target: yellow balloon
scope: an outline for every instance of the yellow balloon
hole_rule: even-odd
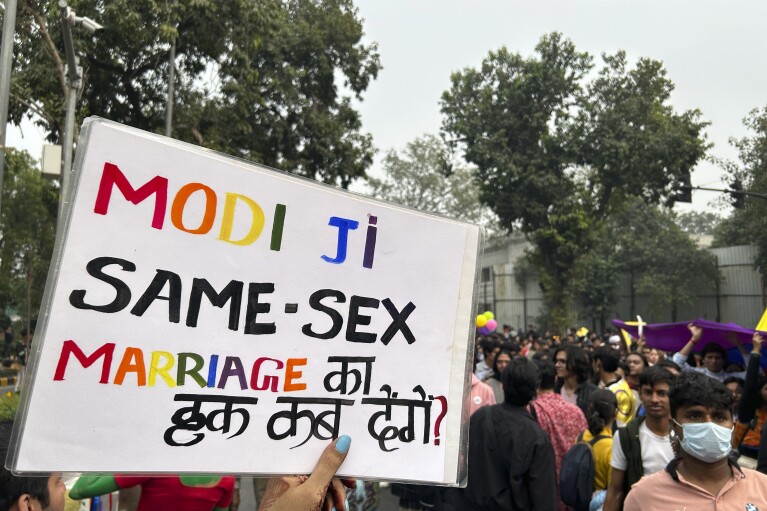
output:
[[[480,328],[485,326],[488,320],[484,315],[478,315],[476,319],[476,325],[479,329]]]
[[[483,315],[485,316],[487,320],[490,320],[495,318],[494,315],[494,313],[490,311],[486,311]]]

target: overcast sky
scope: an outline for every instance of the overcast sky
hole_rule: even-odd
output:
[[[450,73],[468,67],[478,67],[489,51],[504,46],[529,57],[542,34],[558,30],[574,42],[577,48],[597,56],[624,48],[632,62],[642,56],[664,61],[669,77],[676,85],[671,101],[678,110],[698,108],[711,124],[707,130],[709,140],[714,143],[711,155],[733,159],[737,155],[728,143],[729,136],[745,136],[742,119],[751,109],[767,105],[767,73],[765,27],[767,23],[767,1],[644,0],[640,2],[583,0],[558,1],[548,0],[504,1],[500,0],[357,0],[368,40],[378,42],[383,70],[369,88],[361,105],[364,129],[372,133],[378,149],[401,148],[409,141],[425,133],[437,133],[440,126],[439,97],[450,85]],[[694,186],[724,187],[719,168],[702,163],[692,177]],[[694,192],[694,207],[701,211],[716,194],[706,192]]]
[[[505,45],[511,50],[530,56],[541,35],[553,31],[560,31],[574,42],[577,48],[595,55],[625,49],[632,61],[644,56],[662,60],[676,88],[671,98],[677,110],[699,108],[711,125],[707,130],[709,140],[714,143],[711,155],[733,159],[735,153],[728,143],[728,137],[746,135],[741,120],[751,109],[767,105],[767,69],[764,28],[767,23],[767,2],[760,0],[737,1],[645,0],[641,2],[582,0],[557,1],[551,0],[504,1],[500,0],[357,0],[367,39],[378,43],[383,68],[376,81],[372,82],[360,105],[365,131],[372,133],[379,155],[389,149],[400,149],[409,141],[426,133],[437,133],[440,127],[439,98],[448,87],[451,73],[469,66],[477,67],[489,51]],[[693,176],[693,185],[723,187],[720,170],[709,164],[701,164]],[[20,139],[18,131],[9,134],[9,145],[25,147],[38,157],[42,138],[28,125],[24,130],[25,140]],[[695,191],[693,207],[701,211],[716,194]]]

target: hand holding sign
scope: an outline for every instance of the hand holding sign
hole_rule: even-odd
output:
[[[258,511],[312,511],[320,509],[327,511],[334,509],[338,511],[347,511],[346,500],[346,492],[340,480],[333,477],[343,463],[351,443],[351,437],[344,435],[328,446],[323,453],[314,471],[308,478],[304,476],[295,476],[270,479]]]

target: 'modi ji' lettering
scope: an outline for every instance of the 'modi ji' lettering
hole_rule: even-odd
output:
[[[106,162],[104,166],[94,208],[94,214],[107,215],[112,195],[112,189],[117,188],[126,200],[136,205],[154,195],[154,209],[151,226],[156,229],[163,229],[166,214],[168,198],[168,178],[157,175],[136,189],[116,165]],[[178,229],[190,234],[203,235],[209,233],[213,227],[218,207],[218,197],[215,191],[204,184],[193,182],[181,187],[174,198],[171,207],[171,223]],[[265,214],[260,205],[250,198],[244,195],[226,192],[224,201],[220,232],[217,239],[234,245],[247,246],[259,239],[265,224]],[[183,221],[184,209],[190,197],[201,192],[205,199],[205,211],[199,225],[195,226],[186,226]],[[235,218],[235,210],[238,203],[246,204],[252,215],[251,224],[247,233],[239,240],[232,239],[232,229]],[[286,210],[286,205],[276,204],[274,212],[270,250],[280,251]]]
[[[331,257],[323,254],[320,259],[332,264],[340,264],[346,261],[349,231],[358,229],[359,221],[334,216],[329,219],[328,225],[338,228],[336,257]],[[370,269],[373,267],[374,256],[377,236],[377,217],[369,214],[369,218],[363,257],[363,267]]]

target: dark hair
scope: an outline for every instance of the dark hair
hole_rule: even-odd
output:
[[[614,419],[616,410],[618,405],[616,395],[612,392],[605,389],[597,389],[591,393],[587,410],[587,416],[588,428],[592,435],[596,436]]]
[[[494,360],[492,369],[493,377],[499,381],[502,381],[502,373],[499,371],[497,366],[498,360],[502,354],[508,355],[511,360],[515,359],[507,349],[502,349],[496,356]]]
[[[681,373],[681,367],[670,359],[664,359],[660,361],[653,367],[655,367],[672,368]]]
[[[50,497],[48,489],[48,485],[49,477],[33,476],[29,477],[21,476],[15,476],[4,467],[4,463],[0,463],[0,511],[5,511],[10,509],[18,500],[22,495],[27,494],[39,501],[43,509],[50,505]],[[0,423],[0,459],[5,461],[10,441],[11,423]]]
[[[676,412],[680,407],[700,405],[720,410],[730,410],[735,399],[723,383],[697,372],[689,371],[676,378],[671,385],[669,395],[670,409],[672,418],[676,417]]]
[[[702,357],[705,357],[707,354],[716,352],[720,354],[725,361],[727,360],[727,356],[725,348],[720,345],[713,342],[710,342],[704,345],[700,353]]]
[[[639,382],[640,388],[645,385],[653,387],[659,383],[667,383],[671,386],[676,377],[669,371],[663,367],[656,365],[643,371],[639,378]]]
[[[605,346],[596,349],[592,356],[593,360],[599,360],[604,371],[612,373],[618,370],[619,358],[615,350]]]
[[[556,349],[554,353],[554,359],[557,353],[561,352],[565,352],[567,356],[566,369],[570,372],[576,375],[578,383],[582,383],[588,380],[591,375],[591,368],[588,356],[581,348],[573,345],[565,345]]]
[[[746,386],[745,385],[745,380],[742,378],[735,376],[730,376],[726,378],[725,378],[723,382],[725,386],[730,383],[736,383],[742,387]]]
[[[502,380],[505,402],[515,406],[525,406],[535,397],[540,381],[540,373],[536,365],[524,357],[519,357],[512,361],[503,373]]]
[[[640,357],[642,361],[644,366],[644,370],[646,370],[649,366],[649,364],[647,358],[642,353],[638,351],[633,351],[635,352],[631,352],[626,355],[626,360],[630,356],[636,356]]]
[[[539,389],[546,390],[554,389],[556,378],[556,368],[553,362],[549,360],[534,359],[534,362],[540,373],[540,380]]]
[[[501,348],[501,343],[497,339],[493,338],[484,338],[481,345],[482,346],[482,350],[485,355],[489,354],[497,348]]]

